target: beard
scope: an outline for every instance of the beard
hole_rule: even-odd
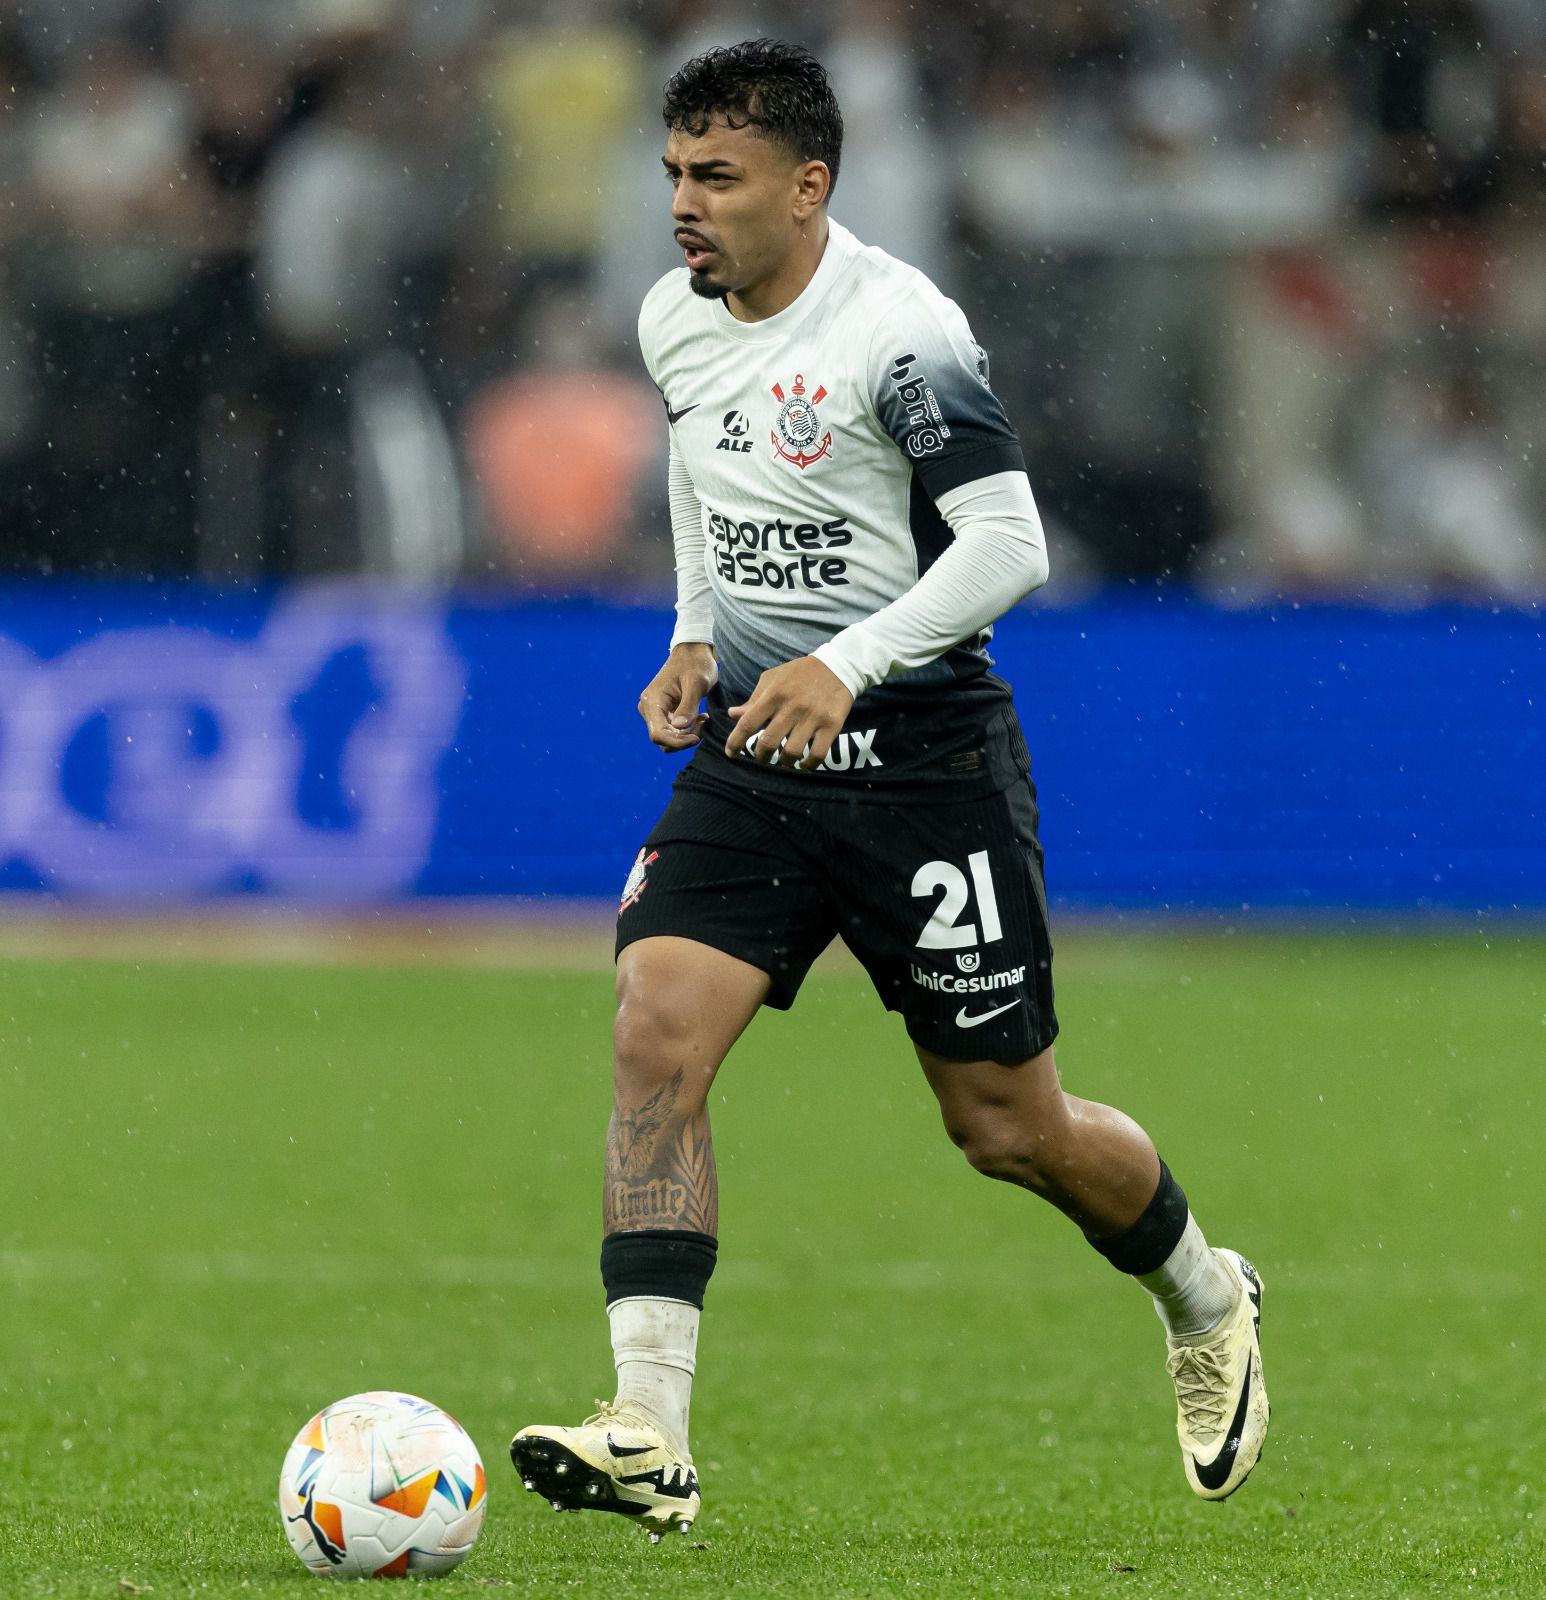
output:
[[[689,270],[689,287],[694,294],[707,300],[725,300],[730,292],[728,286],[717,284],[712,281],[704,274]]]

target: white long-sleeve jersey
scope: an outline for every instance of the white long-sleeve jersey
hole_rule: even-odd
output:
[[[991,622],[1047,576],[1045,549],[1018,442],[987,380],[986,360],[958,307],[919,273],[832,224],[821,263],[803,293],[783,312],[754,324],[736,321],[723,302],[693,295],[685,268],[670,273],[649,292],[640,315],[640,339],[648,369],[665,399],[671,430],[671,501],[678,570],[678,619],[672,642],[711,642],[721,665],[706,743],[712,759],[730,730],[725,708],[749,696],[762,670],[813,653],[857,695],[853,710],[819,778],[870,788],[946,781],[952,789],[1001,787],[1024,770],[1025,750],[1006,686],[989,672]],[[810,784],[803,776],[756,766],[755,779]]]

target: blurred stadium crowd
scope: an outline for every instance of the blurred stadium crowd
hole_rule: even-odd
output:
[[[862,236],[923,267],[966,306],[1025,444],[1060,583],[1186,575],[1220,593],[1529,601],[1546,589],[1546,499],[1533,443],[1546,433],[1546,8],[1533,0],[921,0],[783,0],[776,5],[614,0],[0,0],[0,570],[201,576],[239,582],[360,569],[426,582],[487,579],[561,592],[659,589],[669,574],[661,409],[632,348],[636,306],[652,279],[674,264],[657,107],[663,77],[698,48],[766,31],[809,42],[834,71],[849,129],[832,213]]]

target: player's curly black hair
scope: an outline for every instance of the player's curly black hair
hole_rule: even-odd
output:
[[[835,187],[843,138],[843,119],[824,66],[804,47],[781,40],[761,38],[707,51],[684,64],[664,86],[663,116],[666,126],[700,138],[716,116],[724,116],[732,127],[752,126],[787,148],[798,161],[819,160],[826,164]]]

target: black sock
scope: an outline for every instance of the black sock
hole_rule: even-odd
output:
[[[626,1298],[642,1296],[678,1300],[702,1309],[706,1287],[716,1262],[717,1238],[708,1234],[680,1230],[650,1229],[607,1234],[602,1241],[600,1263],[607,1304]]]
[[[1090,1244],[1121,1272],[1136,1276],[1156,1271],[1173,1253],[1185,1230],[1189,1214],[1187,1198],[1161,1159],[1159,1184],[1153,1197],[1140,1217],[1129,1227],[1116,1235],[1101,1237],[1086,1236]]]

